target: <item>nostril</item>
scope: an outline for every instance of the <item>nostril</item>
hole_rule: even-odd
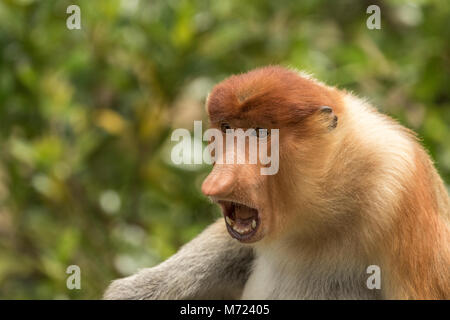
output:
[[[213,194],[209,193],[211,192],[211,185],[208,178],[210,177],[207,177],[203,182],[201,188],[202,193],[207,196],[211,196]]]

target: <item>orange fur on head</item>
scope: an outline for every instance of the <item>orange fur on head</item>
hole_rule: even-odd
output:
[[[212,123],[233,119],[247,119],[253,123],[270,125],[277,128],[299,125],[303,119],[314,113],[321,106],[332,106],[335,112],[339,113],[341,108],[338,93],[333,89],[322,86],[309,79],[301,77],[294,71],[279,67],[273,66],[259,69],[240,75],[232,76],[215,87],[209,96],[207,109]]]

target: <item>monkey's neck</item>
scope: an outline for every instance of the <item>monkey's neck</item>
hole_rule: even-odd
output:
[[[263,248],[257,248],[253,272],[244,289],[243,299],[364,299],[378,299],[382,293],[378,290],[369,290],[366,284],[368,275],[365,270],[369,264],[364,258],[349,248],[339,247],[317,248],[313,252],[309,246],[296,246],[292,243],[277,242]]]

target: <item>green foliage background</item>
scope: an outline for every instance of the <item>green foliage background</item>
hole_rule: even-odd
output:
[[[78,299],[99,298],[110,280],[133,273],[139,268],[152,266],[165,259],[198,233],[218,215],[218,210],[201,195],[199,188],[209,166],[174,166],[170,161],[170,130],[181,127],[193,129],[193,120],[205,119],[203,108],[205,96],[214,84],[231,74],[268,64],[292,66],[311,72],[327,83],[351,90],[369,99],[382,110],[418,132],[446,182],[450,183],[450,1],[425,0],[415,1],[328,1],[242,0],[98,1],[86,0],[63,1],[1,0],[0,5],[0,298]],[[72,264],[80,265],[82,290],[66,289],[66,267]],[[381,6],[382,30],[368,30],[366,9],[371,3]],[[68,30],[66,9],[72,3],[81,7],[81,30]]]

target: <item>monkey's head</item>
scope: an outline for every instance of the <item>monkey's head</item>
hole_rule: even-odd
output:
[[[244,74],[232,76],[215,86],[209,96],[206,105],[211,127],[221,131],[224,142],[230,135],[235,142],[240,134],[231,134],[231,129],[251,130],[245,139],[245,148],[239,148],[237,143],[231,148],[223,146],[223,152],[216,156],[213,169],[203,183],[202,192],[221,206],[230,235],[242,242],[250,243],[264,239],[268,240],[279,235],[301,230],[302,226],[314,221],[314,217],[307,216],[309,209],[315,205],[324,172],[327,166],[329,150],[333,144],[333,138],[341,106],[338,92],[294,71],[274,66],[254,70]],[[257,142],[257,162],[250,162],[252,149],[249,145],[252,136]],[[264,168],[271,166],[277,160],[276,170],[268,174],[262,174]],[[266,150],[272,156],[270,164],[260,157]],[[276,140],[272,137],[273,129],[278,129]],[[233,159],[231,163],[224,159]]]

